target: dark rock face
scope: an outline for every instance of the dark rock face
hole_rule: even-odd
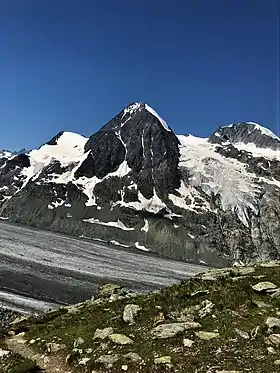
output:
[[[8,157],[10,158],[0,158],[0,206],[6,200],[15,194],[23,185],[25,178],[22,174],[22,170],[30,167],[30,163],[29,156],[25,154],[19,154],[19,155]]]
[[[116,171],[121,164],[125,161],[130,169],[130,177],[138,186],[143,196],[148,199],[153,196],[154,188],[159,195],[167,194],[180,186],[180,177],[178,168],[179,158],[179,141],[175,134],[171,131],[167,131],[162,125],[158,119],[147,110],[145,104],[137,105],[133,104],[121,112],[112,120],[100,129],[97,133],[90,137],[85,146],[85,151],[90,152],[85,164],[80,167],[84,170],[85,169],[90,173],[86,174],[78,169],[76,176],[83,175],[90,177],[95,176],[100,179]]]
[[[280,158],[276,155],[280,142],[276,135],[258,125],[250,123],[241,123],[228,127],[221,127],[206,141],[184,136],[176,136],[168,125],[146,103],[133,103],[123,110],[88,139],[78,140],[80,145],[74,145],[78,135],[72,136],[62,131],[47,143],[50,147],[41,147],[38,151],[14,156],[0,155],[0,216],[24,224],[79,236],[96,238],[144,250],[149,250],[164,256],[214,265],[224,265],[237,261],[248,261],[267,258],[280,259]],[[252,143],[257,148],[270,149],[275,156],[252,152],[244,145]],[[69,139],[69,149],[64,150]]]
[[[252,143],[261,148],[270,148],[274,150],[280,150],[280,140],[273,134],[268,130],[263,130],[262,127],[254,123],[241,122],[230,126],[225,127],[221,127],[210,136],[209,142],[213,143],[222,144],[225,142],[230,142],[231,144],[240,143],[249,144],[247,143]]]
[[[63,135],[64,131],[60,131],[59,133],[46,143],[46,145],[56,145],[59,138]]]

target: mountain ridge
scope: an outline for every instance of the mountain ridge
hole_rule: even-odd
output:
[[[190,135],[176,135],[168,124],[146,103],[140,102],[127,106],[89,138],[73,133],[61,131],[38,149],[5,158],[0,156],[0,215],[12,221],[71,234],[101,239],[153,251],[165,256],[217,265],[227,264],[237,260],[244,261],[279,257],[280,243],[280,198],[280,139],[269,130],[253,122],[243,122],[217,128],[208,138],[203,139]]]

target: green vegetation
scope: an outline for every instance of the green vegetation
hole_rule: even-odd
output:
[[[32,317],[13,325],[10,329],[16,333],[25,332],[24,338],[29,349],[52,358],[61,357],[67,366],[74,372],[121,372],[126,371],[130,373],[185,372],[197,373],[202,372],[216,373],[222,371],[264,373],[280,371],[280,323],[269,330],[266,322],[269,317],[280,318],[280,270],[277,263],[267,263],[250,267],[213,270],[181,283],[150,294],[128,295],[115,286],[111,293],[107,290],[100,299],[87,301],[79,305],[49,312],[37,317]],[[270,282],[276,285],[275,289],[265,289],[258,292],[251,287],[261,282]],[[96,329],[113,328],[102,332],[106,338],[95,337]],[[23,370],[6,370],[11,373],[28,372]],[[124,309],[128,310],[128,317],[124,318]],[[168,339],[162,337],[169,333]]]

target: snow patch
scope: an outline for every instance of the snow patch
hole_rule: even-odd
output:
[[[119,220],[115,222],[103,222],[97,219],[93,218],[88,218],[90,219],[83,219],[83,221],[91,223],[96,224],[107,226],[110,226],[118,228],[127,231],[131,231],[135,229],[133,228],[129,228],[127,227]]]
[[[156,111],[149,106],[150,105],[145,104],[146,111],[147,109],[152,115],[156,117],[164,128],[165,130],[170,132],[171,130],[166,122],[160,117]]]
[[[115,240],[111,240],[110,242],[112,245],[119,246],[127,248],[129,248],[129,245],[122,244]]]
[[[84,154],[84,147],[88,139],[78,134],[70,132],[64,132],[58,139],[56,145],[52,145],[44,144],[41,148],[33,150],[28,153],[30,160],[31,166],[23,169],[22,173],[26,178],[25,182],[23,186],[24,187],[30,179],[39,174],[42,170],[45,167],[55,160],[59,161],[62,167],[67,166],[72,163],[77,162],[77,159]]]
[[[239,150],[243,150],[252,153],[253,158],[254,157],[263,157],[271,159],[276,159],[280,161],[280,151],[278,150],[273,150],[269,148],[262,148],[258,147],[253,143],[246,143],[248,144],[240,143],[236,143],[232,145]]]
[[[141,229],[141,231],[145,232],[146,234],[149,230],[149,223],[147,219],[144,219],[144,225]]]
[[[139,244],[141,243],[137,242],[136,241],[135,246],[136,248],[143,251],[150,252],[148,251],[151,251],[144,246]]]

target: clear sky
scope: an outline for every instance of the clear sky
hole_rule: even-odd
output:
[[[16,149],[37,147],[61,130],[77,132],[88,136],[93,133],[128,104],[134,101],[146,101],[167,121],[176,133],[189,133],[206,137],[218,126],[240,121],[257,121],[279,134],[279,22],[279,0],[75,0],[0,0],[0,148]]]

